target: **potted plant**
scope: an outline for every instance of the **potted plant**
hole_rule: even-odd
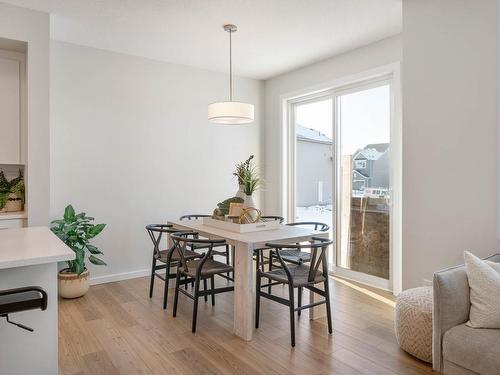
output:
[[[13,212],[22,211],[24,206],[25,196],[25,191],[24,178],[20,169],[19,171],[19,176],[9,181],[6,178],[3,172],[4,171],[0,171],[0,212]]]
[[[90,240],[94,238],[103,231],[106,224],[92,224],[95,218],[87,216],[84,212],[76,214],[74,209],[70,204],[65,208],[64,217],[61,219],[52,221],[51,231],[55,234],[69,247],[75,252],[76,256],[75,260],[67,261],[68,267],[61,270],[58,274],[58,281],[59,295],[64,298],[75,298],[83,296],[89,290],[89,271],[85,265],[85,257],[94,265],[105,265],[107,264],[95,255],[104,254],[95,246],[90,244]]]
[[[254,157],[254,155],[251,155],[248,159],[244,161],[237,164],[236,165],[236,169],[233,175],[237,177],[239,188],[238,192],[234,195],[237,197],[245,199],[244,184],[244,177],[246,172],[250,167],[251,169],[252,160]]]
[[[256,167],[250,164],[248,168],[245,171],[243,175],[243,190],[245,195],[244,200],[244,207],[246,208],[251,207],[256,208],[253,199],[253,193],[264,184],[258,173]]]

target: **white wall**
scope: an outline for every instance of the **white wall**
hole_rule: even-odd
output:
[[[498,67],[498,0],[469,1],[465,0],[421,0],[403,2],[403,221],[403,288],[422,285],[422,278],[430,279],[434,270],[461,263],[463,250],[470,250],[484,256],[496,252],[498,233]]]
[[[265,82],[265,103],[266,111],[264,140],[265,150],[266,191],[265,200],[266,214],[281,214],[281,125],[280,96],[308,88],[347,76],[352,75],[401,60],[401,40],[398,35],[381,41],[334,57],[326,60],[274,78]]]
[[[254,124],[239,126],[223,126],[207,122],[207,104],[225,99],[228,94],[227,75],[59,42],[51,42],[51,184],[52,189],[51,218],[60,217],[66,204],[72,203],[77,210],[85,211],[108,225],[96,243],[104,250],[107,267],[90,267],[93,277],[130,273],[149,268],[152,254],[151,242],[144,228],[147,223],[163,222],[190,213],[211,213],[218,202],[235,194],[237,187],[232,175],[235,163],[245,159],[252,153],[260,159],[260,127],[262,82],[249,79],[235,79],[235,98],[256,104],[256,120]]]
[[[27,160],[26,177],[28,190],[27,195],[28,225],[48,225],[50,188],[49,183],[49,14],[30,10],[0,3],[0,37],[13,40],[27,42],[28,46],[26,70],[27,70]]]

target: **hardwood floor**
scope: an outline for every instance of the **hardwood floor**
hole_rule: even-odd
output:
[[[290,347],[288,311],[286,307],[265,299],[261,303],[261,328],[255,331],[253,342],[245,342],[232,334],[233,311],[233,293],[217,295],[215,308],[201,299],[198,316],[198,330],[194,336],[191,332],[192,301],[181,294],[177,318],[171,317],[173,293],[169,293],[169,304],[166,311],[162,309],[162,286],[158,278],[153,299],[148,298],[149,278],[139,278],[130,280],[93,286],[85,297],[74,300],[60,300],[59,317],[59,366],[61,375],[106,374],[316,374],[433,374],[430,365],[415,359],[399,349],[393,331],[393,317],[392,296],[341,280],[331,280],[334,333],[328,336],[325,318],[310,322],[306,311],[297,321],[295,349]],[[286,293],[286,289],[278,286],[275,291]]]

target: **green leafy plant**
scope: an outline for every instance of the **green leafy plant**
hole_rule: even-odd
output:
[[[246,171],[248,171],[252,166],[252,160],[254,157],[254,155],[251,155],[248,159],[244,161],[237,164],[236,165],[236,169],[233,175],[237,177],[239,186],[244,184],[244,178]]]
[[[87,255],[90,262],[96,265],[106,265],[106,263],[95,256],[103,253],[95,246],[90,244],[90,240],[97,236],[105,228],[106,224],[92,224],[95,218],[87,216],[85,212],[76,214],[72,205],[68,205],[65,209],[64,218],[52,221],[51,231],[55,234],[68,246],[76,253],[76,260],[67,261],[68,267],[70,271],[79,275],[85,270],[85,259]]]
[[[263,186],[263,181],[259,175],[257,170],[255,166],[250,166],[245,172],[243,176],[243,189],[245,194],[249,196],[250,196],[258,189]]]
[[[3,171],[0,171],[0,209],[2,209],[9,200],[21,200],[23,206],[25,202],[25,189],[24,178],[20,169],[19,171],[19,176],[9,181],[6,178]],[[12,199],[11,195],[16,196]]]
[[[233,203],[243,203],[244,201],[242,198],[238,197],[232,197],[218,203],[217,206],[221,215],[227,215],[229,212],[230,204]]]

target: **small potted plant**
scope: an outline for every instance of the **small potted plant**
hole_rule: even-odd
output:
[[[58,275],[58,283],[59,295],[64,298],[75,298],[83,296],[89,290],[89,271],[85,265],[86,257],[92,264],[105,266],[107,264],[95,255],[104,254],[95,246],[90,244],[90,240],[94,238],[103,231],[106,224],[92,224],[94,218],[88,216],[84,213],[80,213],[76,214],[72,206],[68,205],[65,209],[63,218],[52,222],[51,230],[55,234],[69,247],[75,252],[76,256],[75,260],[67,261],[68,267],[60,271]]]
[[[0,212],[15,212],[22,211],[24,206],[25,195],[25,191],[24,178],[20,169],[19,176],[9,181],[6,178],[3,172],[4,171],[0,171]]]
[[[244,177],[247,170],[251,168],[252,160],[254,157],[254,155],[251,155],[248,159],[244,161],[237,164],[236,165],[236,169],[233,175],[237,177],[239,188],[239,189],[235,196],[241,198],[245,198],[244,185]]]
[[[257,171],[256,167],[250,164],[243,174],[243,190],[245,195],[244,200],[244,208],[250,208],[248,207],[256,208],[253,199],[253,193],[263,185],[263,181],[260,177]]]

